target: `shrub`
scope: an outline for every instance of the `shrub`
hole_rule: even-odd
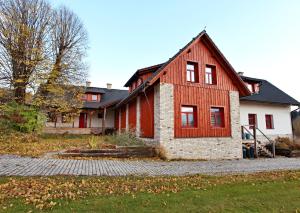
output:
[[[98,141],[96,136],[93,136],[89,138],[88,141],[89,147],[92,149],[96,149],[98,146]]]
[[[157,156],[163,160],[166,160],[167,158],[167,153],[164,147],[160,146],[158,146],[155,150]]]
[[[296,117],[298,118],[294,119],[292,124],[294,129],[294,133],[298,138],[300,135],[300,117]]]
[[[36,132],[40,132],[42,129],[46,120],[46,116],[37,109],[34,107],[26,105],[15,103],[17,102],[11,102],[0,106],[0,128],[1,130],[12,131],[12,130],[21,132],[26,133]]]
[[[145,144],[141,139],[137,138],[134,131],[130,130],[128,131],[124,131],[119,134],[117,133],[110,135],[104,136],[104,141],[108,143],[117,145],[122,146],[145,146]]]
[[[276,143],[276,148],[282,149],[299,150],[300,150],[300,144],[299,142],[295,142],[288,137],[279,137],[275,139]]]

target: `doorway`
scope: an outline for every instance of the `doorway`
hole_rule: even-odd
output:
[[[79,128],[87,128],[87,113],[80,113],[79,120]]]

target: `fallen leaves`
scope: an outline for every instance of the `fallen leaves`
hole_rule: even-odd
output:
[[[140,193],[144,193],[157,194],[164,193],[168,195],[179,192],[187,188],[202,190],[206,191],[213,187],[224,184],[234,184],[239,183],[257,185],[262,182],[296,180],[300,180],[300,172],[279,172],[261,173],[249,175],[231,175],[214,177],[197,175],[198,176],[172,177],[76,177],[58,176],[54,177],[8,178],[0,184],[0,201],[5,201],[9,202],[10,199],[21,199],[27,204],[33,205],[38,209],[47,209],[52,208],[57,205],[61,205],[62,200],[74,200],[84,198],[88,196],[107,195],[123,195],[127,194],[135,198]],[[4,207],[8,209],[9,205]]]
[[[28,134],[19,134],[7,135],[3,134],[5,135],[0,135],[0,154],[13,154],[17,155],[26,156],[37,157],[49,152],[58,151],[67,149],[84,148],[89,148],[88,139],[93,136],[75,136],[67,135],[51,136],[45,135],[39,136]],[[102,141],[102,137],[97,137],[98,141]]]

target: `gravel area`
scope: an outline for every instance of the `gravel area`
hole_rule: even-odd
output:
[[[171,162],[132,160],[128,161],[124,160],[74,160],[52,159],[33,158],[25,157],[19,157],[11,155],[0,155],[0,176],[41,176],[64,175],[75,175],[98,176],[124,176],[128,175],[147,176],[176,175],[210,174],[216,175],[217,174],[242,173],[251,173],[264,171],[285,170],[300,170],[300,158],[280,158],[270,159],[242,160],[203,161],[169,161]]]

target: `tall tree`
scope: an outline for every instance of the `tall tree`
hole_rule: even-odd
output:
[[[30,88],[35,92],[35,103],[43,107],[49,106],[54,107],[58,101],[54,99],[57,98],[61,104],[67,107],[71,106],[71,102],[62,96],[66,95],[70,98],[70,91],[74,91],[73,97],[80,97],[80,87],[70,87],[80,85],[85,82],[87,69],[84,60],[87,48],[87,34],[82,23],[76,14],[65,7],[54,9],[44,0],[0,0],[0,86],[8,86],[13,90],[14,98],[21,103],[25,102],[26,89]],[[63,99],[67,102],[62,104]],[[73,109],[76,104],[72,103]],[[68,94],[65,93],[68,89]]]
[[[51,27],[52,19],[52,11],[50,5],[46,2],[42,0],[0,0],[0,81],[1,85],[8,85],[13,89],[15,100],[23,104],[25,101],[25,96],[27,87],[38,73],[43,69],[42,63],[45,62],[45,50],[47,41]]]
[[[86,66],[84,62],[84,57],[86,56],[87,44],[87,33],[82,23],[76,14],[65,7],[62,7],[53,12],[53,24],[51,28],[50,39],[49,46],[50,44],[49,60],[51,65],[49,71],[45,76],[44,82],[40,86],[38,94],[34,102],[51,112],[62,113],[60,112],[71,114],[76,113],[81,106],[82,102],[81,100],[83,88],[77,86],[85,82],[86,76]]]
[[[56,11],[54,13],[53,25],[51,35],[51,41],[52,55],[53,65],[51,71],[48,76],[47,81],[47,85],[54,84],[70,84],[75,85],[82,82],[82,79],[86,79],[86,67],[84,63],[83,64],[83,59],[86,54],[87,46],[87,34],[85,29],[82,23],[79,19],[77,15],[65,7],[61,7]]]

